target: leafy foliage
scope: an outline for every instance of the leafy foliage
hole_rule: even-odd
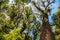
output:
[[[29,1],[27,0],[14,0],[14,4],[12,3],[13,4],[9,4],[9,0],[0,0],[0,40],[36,40],[40,39],[40,30],[41,32],[40,28],[41,24],[40,21],[37,21],[35,15],[34,15],[30,6],[26,6],[25,4]],[[59,26],[60,22],[59,20],[55,20],[54,23],[55,25],[56,23],[55,29],[54,27],[56,38],[56,40],[60,40],[59,36],[60,38],[60,31],[59,33],[60,29],[60,24]],[[57,17],[60,18],[60,11],[59,13],[60,9],[56,14]],[[43,15],[44,14],[40,15],[40,14],[38,15],[42,17]]]
[[[55,30],[55,34],[56,40],[60,40],[60,9],[58,9],[58,11],[56,13],[56,20],[54,20],[55,27],[52,28]]]

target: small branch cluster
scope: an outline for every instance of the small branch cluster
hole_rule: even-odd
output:
[[[55,0],[51,0],[53,1],[49,0],[45,1],[41,0],[42,5],[45,9],[45,10],[43,10],[39,7],[38,7],[34,1],[32,1],[33,4],[40,12],[45,13],[51,12],[50,11],[51,9],[49,7],[51,4],[55,2]],[[47,2],[47,5],[44,4]],[[46,10],[46,12],[44,11]]]

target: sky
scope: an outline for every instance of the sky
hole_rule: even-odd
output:
[[[60,0],[56,0],[54,4],[53,3],[53,8],[54,8],[52,12],[53,13],[55,13],[58,9],[58,3],[60,3]]]
[[[57,12],[58,8],[58,6],[59,2],[60,4],[60,0],[56,0],[54,4],[53,5],[54,10],[53,8],[51,14],[56,14],[54,13]],[[49,18],[50,25],[51,23],[52,25],[53,21],[51,17],[52,15],[50,15]]]

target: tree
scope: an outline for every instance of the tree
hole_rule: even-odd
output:
[[[55,33],[53,34],[52,29],[51,28],[48,20],[48,17],[51,11],[51,4],[53,4],[55,0],[35,0],[39,2],[34,2],[34,1],[31,2],[31,0],[13,0],[11,4],[9,3],[9,0],[0,0],[0,40],[55,40],[55,37],[57,37],[57,34],[59,34],[59,30],[60,28],[58,29],[58,33],[57,30],[54,29],[55,30]],[[33,6],[35,6],[35,7],[40,13],[39,15],[42,18],[42,23],[40,23],[40,20],[38,21],[36,19],[35,15],[34,14],[32,10],[31,6],[28,5],[30,2],[33,3]],[[60,26],[59,24],[60,24],[60,21],[59,22],[60,18],[59,17],[60,17],[60,14],[59,14],[60,12],[57,12],[56,17],[57,19],[54,21],[54,23],[56,25],[56,27],[55,27],[57,29]],[[56,35],[54,38],[54,34]],[[56,38],[56,40],[60,40]],[[43,24],[41,25],[41,24]],[[59,26],[57,27],[57,26]],[[60,37],[58,36],[58,37]],[[47,3],[47,4],[46,4]],[[41,8],[42,7],[42,8]],[[59,8],[60,8],[60,7]]]
[[[37,36],[38,36],[38,32],[40,32],[38,30],[40,30],[39,26],[40,27],[40,22],[39,21],[36,21],[35,15],[33,14],[31,7],[27,6],[24,3],[26,3],[26,1],[23,2],[22,0],[19,1],[19,0],[17,1],[17,0],[14,0],[15,3],[14,4],[12,3],[12,4],[9,4],[9,1],[6,0],[2,0],[0,1],[2,3],[0,7],[1,7],[1,11],[0,11],[0,33],[2,33],[2,35],[0,37],[1,40],[33,40],[33,39],[36,39]],[[29,35],[29,34],[32,31],[35,31],[31,33],[35,35],[33,35],[34,36],[34,38],[32,37],[32,35]],[[25,31],[27,31],[26,33]],[[2,1],[4,1],[2,2]],[[21,29],[21,30],[20,29]],[[36,32],[37,32],[37,33]],[[35,33],[36,33],[36,34]],[[37,35],[36,35],[37,34]]]
[[[40,37],[40,40],[55,40],[54,34],[53,33],[48,20],[48,15],[51,12],[51,9],[50,6],[51,4],[55,2],[55,0],[40,0],[41,1],[41,4],[38,4],[36,2],[32,1],[33,4],[34,4],[34,5],[41,12],[42,18],[44,19],[42,20],[43,22],[42,22],[42,27],[41,27],[41,35],[40,35],[41,37]],[[42,10],[40,6],[41,6],[42,3],[42,7],[44,8]],[[44,4],[47,3],[47,5]],[[37,5],[36,4],[37,4]],[[38,5],[38,6],[37,6]]]
[[[58,10],[55,15],[56,17],[54,21],[54,25],[53,29],[55,30],[55,36],[56,40],[60,40],[60,3],[58,6]]]

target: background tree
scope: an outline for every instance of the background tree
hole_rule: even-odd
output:
[[[25,4],[24,3],[26,3],[26,2],[24,2],[21,0],[20,1],[19,0],[17,1],[17,0],[15,0],[12,2],[12,4],[9,4],[9,1],[6,0],[2,0],[0,1],[2,3],[0,7],[1,7],[1,11],[0,11],[0,33],[1,33],[1,36],[0,37],[1,40],[33,40],[33,39],[36,39],[37,36],[39,31],[38,30],[40,30],[39,26],[40,27],[40,22],[39,21],[36,21],[36,19],[33,13],[31,7],[28,6],[25,6]],[[31,31],[33,31],[34,30],[34,32],[31,33],[34,34],[33,36],[32,35],[30,35]],[[15,3],[13,3],[14,1]],[[26,30],[27,32],[25,32]],[[34,35],[34,38],[33,38]],[[3,1],[3,2],[2,1]],[[7,1],[7,2],[6,1]],[[36,32],[37,32],[37,33]],[[36,33],[36,34],[35,33]],[[36,34],[37,34],[37,35]]]
[[[60,40],[60,3],[58,6],[58,10],[55,15],[56,16],[54,21],[54,25],[55,25],[53,28],[55,32],[55,36],[56,40]]]

